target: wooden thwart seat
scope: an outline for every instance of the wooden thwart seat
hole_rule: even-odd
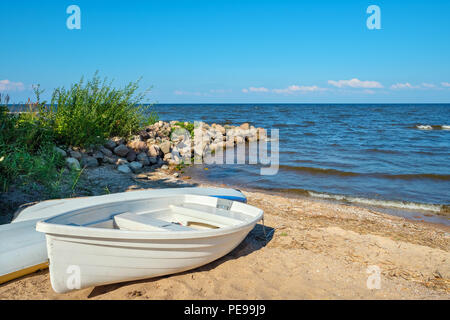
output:
[[[193,229],[185,226],[180,225],[166,221],[157,219],[146,215],[140,215],[128,212],[114,216],[114,220],[115,224],[122,230],[147,231],[159,231],[163,232],[172,231],[193,231]]]

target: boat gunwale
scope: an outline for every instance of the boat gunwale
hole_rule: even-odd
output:
[[[77,226],[47,222],[47,221],[60,216],[72,214],[77,211],[95,207],[103,204],[98,204],[75,209],[37,222],[36,226],[36,230],[45,234],[54,236],[72,238],[119,239],[141,240],[182,239],[186,239],[205,238],[215,236],[220,236],[230,234],[244,230],[262,220],[264,214],[263,210],[245,203],[238,202],[240,205],[247,206],[257,209],[258,213],[249,221],[244,221],[240,224],[214,229],[195,230],[183,231],[148,231],[128,230],[101,228],[81,226]],[[209,197],[208,196],[189,194],[179,195],[181,196]],[[122,201],[111,202],[107,205],[123,202]],[[130,202],[135,200],[126,200]]]

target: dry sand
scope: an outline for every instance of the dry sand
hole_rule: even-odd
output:
[[[183,273],[164,277],[84,289],[65,294],[56,294],[51,288],[48,270],[42,271],[0,286],[0,299],[450,299],[450,240],[449,227],[416,222],[384,214],[375,210],[342,204],[323,202],[312,199],[290,198],[258,192],[243,191],[248,198],[248,203],[262,208],[265,213],[265,238],[262,225],[258,225],[236,249],[226,256],[205,266]],[[127,189],[132,190],[143,186],[142,181],[158,187],[161,182],[176,185],[188,180],[176,179],[162,173],[155,173],[134,176],[135,184]],[[368,289],[368,266],[377,266],[381,272],[379,289]]]

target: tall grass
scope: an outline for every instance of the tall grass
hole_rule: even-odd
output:
[[[35,102],[28,101],[28,112],[17,114],[10,114],[7,106],[10,96],[0,96],[0,191],[5,191],[13,184],[22,185],[38,183],[43,185],[53,194],[57,194],[63,180],[64,166],[64,159],[55,149],[55,145],[78,146],[84,146],[101,143],[107,138],[115,136],[127,137],[135,133],[144,126],[159,121],[156,113],[151,111],[151,106],[145,106],[141,104],[146,93],[137,93],[139,80],[119,89],[112,88],[112,82],[108,82],[106,78],[101,81],[96,72],[92,80],[86,82],[82,79],[68,89],[62,87],[54,90],[50,105],[40,99],[42,92],[39,86],[34,87],[36,98]],[[73,175],[74,187],[80,177]]]
[[[38,182],[46,185],[57,175],[57,171],[64,163],[62,157],[54,150],[53,135],[51,128],[47,127],[41,120],[38,115],[37,109],[39,108],[38,104],[29,102],[28,107],[30,112],[18,114],[10,114],[6,104],[0,97],[0,191],[7,191],[11,183],[21,184],[34,182]]]
[[[114,136],[128,137],[136,132],[145,125],[151,124],[157,121],[157,116],[151,110],[151,106],[143,106],[142,102],[146,93],[137,93],[139,80],[128,84],[123,88],[112,88],[112,81],[108,82],[107,78],[101,80],[96,73],[92,79],[86,82],[82,79],[68,89],[62,87],[55,90],[52,96],[50,106],[43,112],[42,116],[47,124],[54,129],[56,143],[75,146],[84,146],[103,142],[106,138]]]

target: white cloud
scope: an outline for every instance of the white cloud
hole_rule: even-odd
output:
[[[329,84],[339,88],[347,87],[356,88],[363,88],[367,89],[372,88],[383,88],[382,84],[376,81],[362,81],[356,78],[348,80],[339,80],[337,81],[333,80],[329,80],[328,82]]]
[[[206,95],[200,92],[193,92],[177,90],[173,92],[175,93],[173,94],[178,95],[184,95],[199,96]]]
[[[436,86],[436,85],[429,83],[422,83],[422,87],[427,88],[435,88]]]
[[[398,89],[415,89],[420,88],[420,86],[409,84],[411,83],[408,82],[404,83],[398,83],[391,85],[391,87],[390,88],[395,90]]]
[[[209,91],[209,92],[214,94],[216,93],[220,94],[233,92],[232,91],[231,89],[212,89],[210,90]]]
[[[279,94],[291,94],[297,92],[302,93],[319,91],[323,91],[327,90],[325,88],[321,88],[317,86],[305,86],[291,85],[286,88],[282,89],[272,89],[272,92]]]
[[[267,92],[270,90],[264,87],[250,87],[248,90],[251,92]]]
[[[25,85],[21,82],[13,82],[9,80],[5,79],[6,80],[0,80],[0,92],[7,91],[21,91],[25,90]]]
[[[253,87],[245,88],[241,90],[244,93],[255,92],[259,93],[264,92],[262,93],[272,92],[278,94],[285,94],[302,93],[318,91],[324,91],[328,89],[317,87],[319,86],[305,86],[291,85],[286,88],[279,89],[277,88],[273,89],[269,89],[265,87]]]
[[[441,82],[441,85],[444,87],[450,87],[450,83],[448,82]]]

